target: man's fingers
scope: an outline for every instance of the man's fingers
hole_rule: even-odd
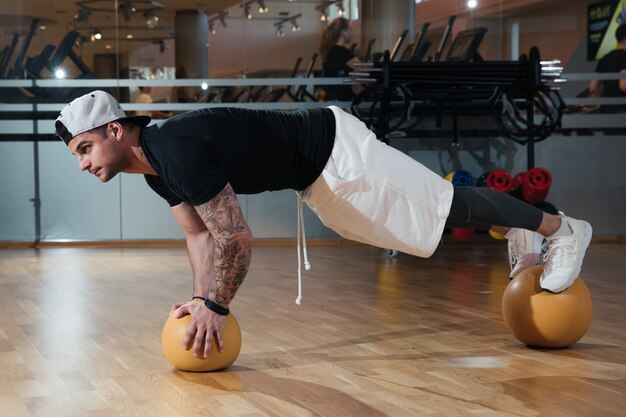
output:
[[[179,307],[183,305],[182,303],[177,303],[172,305],[169,313],[170,315],[176,311]]]
[[[216,330],[215,335],[217,342],[217,346],[218,350],[220,353],[223,352],[224,348],[224,345],[222,337],[221,332],[217,331]]]
[[[172,306],[174,316],[178,319],[186,315],[191,315],[192,319],[185,332],[182,344],[185,350],[190,350],[194,357],[207,358],[210,356],[212,347],[215,342],[216,348],[220,353],[224,351],[224,344],[221,332],[224,320],[221,320],[211,312],[203,307],[199,307],[198,303],[190,302],[182,304],[176,304]]]
[[[198,329],[194,322],[192,321],[188,327],[187,330],[183,339],[183,347],[185,350],[189,350],[191,346],[191,342],[194,340],[194,336],[198,333]]]
[[[191,313],[189,308],[189,304],[186,303],[179,306],[175,312],[175,317],[178,319]]]
[[[194,357],[201,357],[203,354],[202,348],[204,343],[204,339],[206,332],[202,331],[197,331],[196,334],[194,341],[194,344],[192,352]]]
[[[204,358],[208,358],[211,352],[212,342],[212,333],[214,332],[206,332],[205,336],[204,345]]]

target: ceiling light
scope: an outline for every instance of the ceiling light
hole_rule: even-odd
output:
[[[147,27],[151,29],[156,28],[159,22],[159,17],[151,10],[148,11],[146,11],[143,15],[146,20],[145,19],[146,25]]]
[[[467,3],[467,7],[471,9],[476,8],[478,4],[478,1],[476,0],[468,0]]]
[[[285,35],[283,30],[283,26],[284,25],[280,24],[278,26],[277,24],[276,36],[279,37],[284,37]]]
[[[91,10],[84,7],[80,7],[77,12],[74,16],[74,20],[78,23],[82,22],[87,23],[88,20],[91,14]]]
[[[328,21],[328,8],[323,8],[321,12],[320,19],[323,23],[324,22]]]
[[[101,40],[103,36],[101,30],[97,29],[96,28],[90,38],[92,42],[99,40]]]
[[[343,7],[343,2],[340,2],[336,4],[338,11],[337,13],[339,17],[344,16],[345,12],[344,5]]]
[[[258,0],[259,8],[258,7],[258,12],[262,14],[267,13],[268,13],[269,10],[265,1],[263,0]]]
[[[227,14],[228,16],[228,11],[223,11],[219,13],[218,17],[223,27],[225,28],[227,27],[226,20],[225,21]]]
[[[136,9],[131,1],[125,1],[121,3],[119,7],[119,11],[123,14],[125,20],[128,21],[130,20],[132,16],[136,11]]]

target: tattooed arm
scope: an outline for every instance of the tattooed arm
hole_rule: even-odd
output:
[[[214,279],[210,282],[208,298],[223,307],[228,307],[247,274],[251,258],[251,252],[252,234],[244,219],[243,215],[235,194],[231,186],[227,184],[225,188],[214,198],[205,204],[195,207],[200,217],[204,222],[211,234],[215,242],[215,250],[213,271]]]
[[[212,236],[193,206],[186,201],[172,208],[172,212],[178,224],[184,232],[187,246],[187,250],[194,278],[193,285],[193,295],[207,298],[209,290],[209,284],[212,279],[213,269],[214,264],[213,261],[215,249],[215,244]],[[179,307],[183,304],[175,304],[173,310]]]
[[[247,273],[251,257],[252,234],[244,219],[234,191],[228,183],[225,188],[215,197],[207,203],[194,208],[209,232],[214,242],[214,252],[212,258],[212,268],[208,282],[208,291],[207,298],[224,307],[228,307]],[[223,344],[221,333],[226,317],[215,313],[199,303],[187,303],[176,310],[176,316],[181,317],[187,314],[191,314],[192,320],[184,339],[183,343],[186,349],[193,345],[192,354],[207,357],[210,352],[213,335],[217,338],[218,350],[223,351]]]

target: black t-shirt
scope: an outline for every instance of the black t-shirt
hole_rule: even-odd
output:
[[[621,49],[617,49],[610,52],[599,61],[596,68],[596,72],[603,73],[618,73],[626,69],[626,50]],[[603,97],[624,97],[626,94],[619,87],[619,80],[603,80],[603,89],[604,87]]]
[[[304,190],[320,175],[330,155],[334,144],[335,120],[331,109],[323,108],[287,112],[252,110],[233,108],[214,108],[188,112],[169,119],[159,125],[153,125],[142,130],[141,145],[146,157],[159,176],[145,175],[146,182],[173,207],[184,200],[196,206],[213,199],[229,182],[236,193],[250,194],[283,189]]]
[[[323,66],[326,76],[333,77],[347,77],[351,69],[347,64],[347,62],[354,58],[354,54],[347,48],[337,45],[333,45],[328,52]]]
[[[327,77],[347,77],[352,70],[346,63],[355,57],[351,50],[342,46],[334,45],[328,51],[325,62],[323,64],[324,75]],[[326,99],[345,100],[352,100],[352,89],[350,85],[346,85],[342,86],[338,85],[336,86],[329,86],[325,87],[327,95]]]

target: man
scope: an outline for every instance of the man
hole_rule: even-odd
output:
[[[424,257],[430,256],[438,245],[444,227],[490,227],[508,237],[512,268],[511,276],[540,262],[541,245],[545,236],[549,243],[541,284],[546,291],[559,292],[569,287],[579,274],[585,252],[592,236],[591,226],[586,222],[549,214],[498,191],[484,188],[455,187],[411,158],[377,140],[374,134],[359,120],[336,107],[288,112],[246,110],[233,108],[207,109],[189,112],[148,127],[149,116],[127,117],[113,97],[103,91],[95,91],[74,100],[63,109],[55,124],[57,134],[78,158],[79,167],[106,182],[120,172],[144,174],[149,186],[167,200],[178,223],[184,231],[194,279],[194,296],[191,301],[173,305],[176,316],[192,315],[192,320],[183,342],[186,348],[193,346],[193,355],[208,356],[214,334],[219,350],[223,349],[221,333],[229,307],[248,270],[251,257],[252,234],[243,217],[236,195],[290,188],[298,191],[299,211],[303,200],[314,210],[326,225],[347,238]]]
[[[596,72],[601,73],[626,73],[626,24],[622,24],[615,30],[615,37],[617,41],[616,48],[604,56],[598,63],[596,68]],[[592,97],[601,97],[626,98],[626,79],[614,80],[591,80],[588,87],[589,92],[588,95]],[[611,106],[602,106],[601,110],[604,112],[613,112],[626,109],[626,105],[613,105]]]

